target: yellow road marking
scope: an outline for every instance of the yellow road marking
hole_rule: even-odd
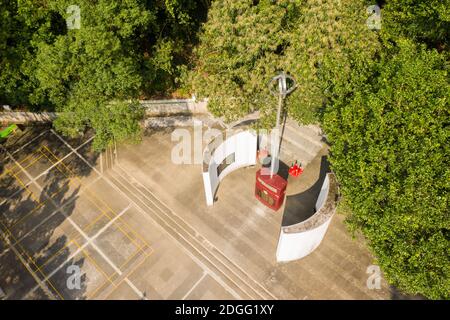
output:
[[[41,269],[57,256],[62,250],[66,248],[73,242],[94,266],[106,279],[103,284],[96,289],[90,296],[93,297],[100,289],[104,287],[106,283],[110,282],[115,288],[111,294],[116,290],[118,285],[120,284],[140,266],[141,266],[154,251],[152,247],[148,245],[147,241],[125,221],[121,217],[117,217],[121,224],[115,221],[113,223],[137,248],[135,252],[125,260],[119,268],[119,270],[125,266],[140,253],[145,254],[143,261],[136,266],[128,275],[117,285],[110,279],[118,273],[114,272],[109,277],[91,256],[80,247],[76,240],[80,235],[69,241],[64,247],[60,249],[48,259],[39,267],[22,246],[14,237],[10,231],[5,227],[16,243],[20,247],[22,252],[42,276],[47,277]],[[84,185],[79,177],[58,157],[46,146],[43,145],[18,164],[22,164],[35,153],[39,152],[43,155],[34,158],[32,163],[25,167],[25,169],[30,167],[40,159],[45,156],[52,165],[69,180],[68,183],[71,187],[74,182],[70,177],[70,175],[74,176],[77,181],[79,181],[79,186],[84,187]],[[86,232],[84,229],[88,230],[92,227],[105,215],[111,222],[117,215],[107,203],[86,187],[87,199],[96,206],[101,212],[94,221],[90,223],[85,227],[80,229]],[[53,193],[48,199],[43,202],[38,201],[34,193],[29,190],[22,180],[9,170],[7,168],[5,174],[11,174],[30,196],[38,203],[40,207],[54,196],[63,190],[59,190]],[[48,278],[46,281],[58,295],[61,299],[65,299],[53,285]],[[13,227],[33,213],[38,208],[35,208],[25,216],[15,223]],[[52,161],[43,151],[44,148],[57,162]],[[108,210],[105,211],[99,204],[103,204]],[[143,245],[138,244],[137,239],[141,240]],[[59,167],[60,163],[64,167],[64,171]],[[135,237],[134,239],[130,236],[129,232]],[[128,232],[123,229],[121,225],[128,230]],[[19,167],[16,163],[13,168]],[[144,252],[149,249],[149,253]],[[94,200],[100,201],[98,203]]]
[[[49,258],[43,263],[39,266],[39,269],[41,269],[57,256],[59,255],[61,251],[67,248],[73,241],[74,240],[70,240],[68,243],[61,248]]]
[[[141,236],[120,217],[119,216],[118,220],[125,224],[130,231],[146,245],[148,245],[148,244]],[[91,195],[105,205],[110,211],[110,212],[114,214],[114,216],[118,216],[117,215],[114,211],[108,204],[98,197],[97,197],[95,193],[92,192],[87,189],[87,193]],[[75,176],[76,180],[80,180],[80,185],[83,186],[83,185],[80,179],[74,175],[73,171],[64,164],[64,162],[60,162],[65,168],[68,172]],[[118,227],[129,239],[131,241],[138,247],[139,247],[135,240],[130,237],[129,236],[119,225]],[[90,200],[93,204],[111,219],[107,213],[94,201]],[[45,146],[43,147],[54,157],[57,162],[61,160],[51,151]],[[68,174],[64,176],[68,177]],[[61,170],[60,172],[64,174]]]
[[[6,226],[0,221],[0,222],[6,230],[6,231],[14,241],[20,248],[22,252],[18,251],[26,257],[28,258],[23,260],[25,260],[32,263],[36,269],[35,271],[39,271],[39,272],[44,278],[45,280],[46,275],[40,269],[37,265],[35,261],[28,255],[26,251],[20,243],[17,243],[17,241],[14,236]],[[59,292],[53,285],[49,279],[48,279],[44,282],[47,282],[60,297],[63,301],[64,299],[63,297]]]
[[[115,289],[106,296],[105,299],[106,300],[112,295],[125,280],[126,279],[132,275],[147,259],[153,252],[153,250],[152,249],[151,253],[146,255],[142,262],[141,262],[132,269],[116,286]]]

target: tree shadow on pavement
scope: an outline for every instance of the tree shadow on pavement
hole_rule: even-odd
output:
[[[80,189],[79,185],[74,186],[71,179],[74,175],[81,176],[88,176],[92,170],[79,158],[68,159],[67,165],[72,168],[71,173],[62,171],[60,165],[54,168],[37,180],[38,184],[31,182],[25,190],[4,167],[10,167],[11,163],[3,151],[0,158],[0,286],[6,294],[6,299],[86,299],[87,285],[89,281],[87,275],[83,270],[86,261],[84,255],[79,252],[75,255],[78,248],[71,245],[70,233],[74,230],[67,219],[73,214]],[[38,142],[25,146],[26,141],[37,136],[41,129],[32,128],[23,133],[25,137],[16,137],[16,148],[23,147],[17,157],[25,157],[36,148]],[[45,142],[49,149],[58,147],[57,138],[46,138]],[[77,266],[82,274],[74,276],[74,272],[68,272],[68,266]],[[92,161],[99,155],[91,153],[88,143],[85,153]],[[9,145],[5,147],[10,153],[14,149]],[[74,283],[76,287],[70,287],[69,282]],[[76,277],[81,280],[78,287]]]

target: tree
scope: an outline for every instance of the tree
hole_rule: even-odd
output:
[[[208,19],[200,36],[200,44],[195,51],[195,71],[191,74],[192,88],[199,96],[209,97],[208,107],[215,115],[225,116],[227,121],[236,119],[254,110],[269,107],[272,99],[267,89],[267,82],[280,66],[280,51],[289,44],[290,31],[297,7],[296,3],[289,1],[274,1],[223,0],[213,2],[208,15]]]
[[[0,70],[2,70],[0,74],[0,102],[6,102],[21,103],[23,94],[21,93],[23,84],[22,84],[17,76],[18,70],[23,58],[24,44],[23,42],[18,43],[21,38],[17,31],[21,29],[16,27],[20,24],[14,16],[14,13],[17,9],[13,1],[6,1],[1,3],[0,4]],[[22,37],[28,33],[22,31]],[[11,45],[16,42],[15,46]]]
[[[161,0],[155,1],[133,0],[120,2],[101,0],[95,2],[84,0],[77,1],[75,8],[79,8],[81,20],[80,28],[67,28],[66,21],[74,14],[72,1],[43,0],[38,2],[30,0],[9,0],[0,6],[2,17],[1,45],[0,60],[1,71],[0,98],[4,103],[15,105],[23,104],[29,109],[56,111],[61,115],[54,124],[57,130],[72,135],[79,134],[89,127],[93,127],[97,134],[93,145],[100,150],[115,140],[136,141],[140,131],[138,123],[143,114],[137,103],[137,99],[155,95],[167,95],[176,90],[177,80],[184,70],[183,65],[190,50],[190,43],[195,40],[195,32],[208,5],[206,1],[198,3],[187,0]],[[124,101],[131,101],[127,108]]]
[[[141,49],[144,53],[144,59],[142,71],[144,81],[142,90],[145,95],[168,96],[172,94],[176,96],[182,95],[186,95],[185,90],[179,90],[181,80],[185,75],[188,63],[191,57],[192,46],[197,42],[197,33],[201,23],[206,19],[206,13],[209,6],[209,0],[198,1],[184,0],[161,0],[159,1],[147,1],[146,7],[150,10],[154,11],[156,19],[152,24],[148,25],[141,42]]]
[[[382,10],[383,24],[383,33],[387,34],[391,39],[395,39],[403,37],[407,37],[417,41],[427,43],[429,46],[449,50],[450,28],[450,0],[387,0]]]
[[[359,55],[361,60],[371,60],[379,49],[378,35],[367,28],[367,8],[364,1],[344,0],[339,2],[314,0],[300,1],[278,0],[280,1],[220,0],[213,3],[200,37],[200,44],[195,53],[195,68],[191,75],[192,83],[192,90],[209,99],[209,108],[215,115],[223,116],[228,120],[236,119],[254,110],[261,110],[263,116],[262,123],[266,126],[273,126],[276,102],[266,86],[271,78],[282,68],[296,78],[299,85],[297,90],[287,99],[288,113],[295,119],[303,123],[317,122],[320,114],[327,102],[324,92],[328,83],[326,76],[348,78],[351,74],[350,52],[353,56]],[[327,69],[330,65],[339,64],[340,69],[332,76]]]
[[[61,32],[61,25],[62,19],[58,19],[58,16],[46,14],[45,10],[37,6],[33,5],[31,1],[6,0],[0,3],[0,102],[10,104],[13,106],[20,105],[31,105],[29,98],[30,93],[34,90],[36,84],[33,77],[29,77],[24,70],[29,67],[30,63],[34,59],[35,51],[32,44],[37,41],[51,41],[55,35]],[[38,106],[34,109],[39,109],[48,104],[41,102],[45,105]]]
[[[381,61],[355,71],[350,83],[335,79],[333,89],[333,103],[326,109],[323,125],[332,146],[330,162],[342,186],[342,191],[352,210],[348,220],[350,226],[363,232],[389,282],[410,293],[421,294],[433,299],[450,298],[450,221],[449,217],[450,159],[449,103],[450,89],[446,56],[404,40],[398,40],[399,46],[383,53]]]
[[[56,37],[54,41],[49,43],[42,41],[37,44],[37,52],[31,76],[37,78],[38,86],[34,92],[33,97],[35,104],[47,98],[62,115],[54,124],[56,129],[73,135],[81,133],[88,127],[93,127],[97,134],[93,145],[98,149],[102,149],[112,142],[114,138],[120,142],[128,138],[120,133],[121,128],[133,136],[137,136],[139,132],[129,132],[130,128],[137,130],[136,124],[142,113],[136,111],[131,104],[127,113],[123,104],[110,104],[114,100],[125,101],[136,97],[142,82],[140,71],[140,59],[135,49],[135,35],[156,17],[137,1],[119,2],[99,1],[95,3],[88,1],[78,1],[81,18],[80,29],[68,29],[66,33]],[[66,16],[66,10],[72,2],[69,1],[48,1],[49,10]]]

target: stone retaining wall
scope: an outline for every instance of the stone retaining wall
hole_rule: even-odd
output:
[[[0,124],[5,125],[15,123],[15,124],[40,123],[44,123],[53,121],[57,115],[56,113],[48,112],[42,112],[38,113],[30,112],[0,112]]]
[[[146,117],[159,117],[201,114],[207,114],[207,100],[198,101],[194,99],[183,99],[161,100],[144,100],[140,101],[141,105],[145,108],[145,113]],[[0,124],[5,125],[15,123],[15,124],[40,123],[51,122],[57,117],[57,113],[51,112],[41,112],[37,113],[33,112],[22,112],[6,111],[4,112],[0,112]]]

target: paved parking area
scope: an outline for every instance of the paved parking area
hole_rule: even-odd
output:
[[[9,259],[2,257],[8,264],[2,263],[2,275],[8,268],[15,269],[15,265],[19,265],[21,269],[13,276],[2,278],[2,285],[10,298],[49,298],[53,299],[96,298],[115,287],[118,280],[127,282],[136,296],[142,296],[142,292],[138,290],[128,278],[128,273],[135,264],[151,255],[153,250],[147,241],[127,223],[127,216],[131,214],[132,206],[118,196],[113,195],[116,191],[104,183],[100,174],[91,168],[89,162],[81,154],[89,155],[90,139],[82,142],[72,141],[76,145],[71,145],[53,131],[46,129],[43,133],[17,142],[14,151],[3,148],[2,191],[1,214],[0,226],[3,246],[9,252]],[[81,288],[68,288],[68,280],[78,267],[82,272]],[[22,281],[20,277],[26,277],[29,281]],[[103,189],[103,195],[98,193],[98,189]],[[107,192],[111,197],[104,198]],[[17,281],[23,286],[17,287]]]
[[[132,204],[94,166],[98,159],[90,150],[91,139],[68,142],[50,129],[44,129],[44,133],[28,135],[2,148],[1,200],[0,205],[1,255],[0,284],[10,299],[97,299],[113,298],[136,299],[151,297],[168,298],[164,293],[172,294],[169,286],[153,294],[140,289],[138,283],[140,279],[138,268],[145,264],[161,271],[162,278],[152,271],[149,275],[162,285],[174,276],[183,278],[187,293],[190,289],[189,284],[197,281],[192,263],[181,254],[170,262],[158,253],[150,260],[155,251],[150,242],[159,236],[155,227],[147,226],[141,230],[142,216]],[[68,282],[76,267],[70,266],[79,266],[82,275],[81,288],[70,288]],[[197,276],[204,279],[205,275],[198,269]],[[164,250],[163,242],[157,245]],[[179,287],[175,281],[172,286]]]
[[[315,299],[319,298],[356,299],[377,299],[390,297],[385,282],[380,290],[369,290],[366,285],[366,267],[371,264],[371,258],[364,246],[351,239],[343,226],[341,217],[334,219],[324,242],[316,252],[301,261],[287,264],[276,264],[275,251],[282,213],[274,213],[253,199],[254,168],[240,170],[229,175],[219,188],[218,201],[212,208],[205,205],[202,186],[200,165],[175,165],[169,160],[173,143],[170,138],[170,130],[146,136],[140,145],[119,147],[117,159],[113,147],[101,155],[91,152],[89,135],[79,139],[65,139],[49,128],[37,128],[16,136],[0,148],[0,285],[6,292],[8,299]],[[81,277],[80,288],[73,288],[75,272],[79,269]]]

